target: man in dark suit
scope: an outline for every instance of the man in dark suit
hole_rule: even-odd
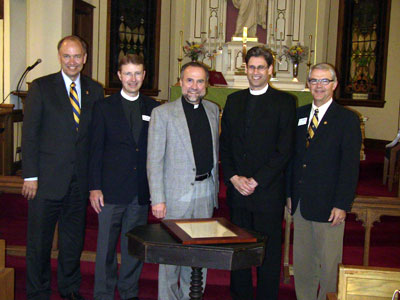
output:
[[[227,100],[222,119],[222,130],[220,140],[220,153],[224,179],[227,186],[227,197],[232,222],[244,228],[257,231],[268,237],[266,256],[262,265],[258,268],[257,285],[257,299],[277,299],[280,275],[281,251],[281,225],[283,209],[285,204],[284,172],[292,150],[295,120],[295,99],[290,95],[272,88],[268,84],[273,68],[273,58],[270,52],[262,47],[254,47],[246,54],[246,71],[249,82],[250,89],[239,91],[230,95]],[[233,300],[253,299],[253,293],[251,269],[231,272],[231,292]]]
[[[128,253],[128,240],[125,234],[136,226],[146,224],[148,215],[149,193],[146,171],[147,145],[148,128],[152,109],[160,103],[138,92],[145,77],[144,62],[143,57],[136,55],[128,55],[120,58],[118,76],[122,83],[122,92],[113,95],[95,104],[90,132],[91,136],[89,169],[89,184],[91,205],[98,215],[99,226],[98,235],[95,274],[94,299],[99,300],[114,299],[115,288],[117,285],[121,299],[138,299],[138,282],[142,267],[142,263]],[[116,246],[120,235],[121,241],[121,266],[119,270],[119,279],[117,275],[117,259]]]
[[[297,112],[297,126],[295,144],[295,152],[289,168],[289,190],[288,207],[294,215],[294,271],[296,295],[298,300],[326,299],[326,293],[336,291],[338,265],[341,261],[344,229],[345,212],[350,210],[355,194],[358,176],[361,142],[361,136],[359,120],[356,114],[340,106],[332,100],[333,93],[338,84],[334,68],[330,64],[321,63],[311,67],[308,77],[308,84],[313,98],[313,103],[299,108]],[[317,298],[318,286],[319,293]]]
[[[88,197],[87,174],[89,148],[88,131],[93,104],[103,97],[103,89],[98,83],[80,74],[87,57],[85,42],[75,36],[67,36],[58,43],[58,55],[61,66],[61,72],[39,78],[32,82],[25,105],[22,139],[22,158],[24,183],[22,193],[28,200],[28,221],[27,244],[27,299],[50,299],[51,289],[51,281],[50,254],[55,226],[58,220],[59,245],[58,264],[58,288],[61,296],[67,299],[83,299],[79,294],[81,278],[80,269],[80,258],[83,247],[86,206]]]

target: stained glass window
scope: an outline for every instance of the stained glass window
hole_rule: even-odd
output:
[[[338,33],[338,40],[337,67],[339,71],[339,78],[341,85],[337,92],[340,93],[339,100],[350,102],[343,104],[374,106],[383,106],[384,102],[384,85],[386,69],[386,64],[388,32],[386,30],[389,19],[390,0],[341,0]]]

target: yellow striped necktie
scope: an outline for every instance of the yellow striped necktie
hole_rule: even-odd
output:
[[[79,126],[80,116],[80,108],[78,95],[75,82],[72,82],[70,86],[70,94],[69,96],[72,107],[73,112],[73,116],[75,121],[76,130],[78,130]]]
[[[318,127],[318,121],[319,123],[318,116],[319,110],[317,109],[315,109],[313,117],[308,128],[308,130],[306,140],[306,146],[308,149],[311,139],[313,138]]]

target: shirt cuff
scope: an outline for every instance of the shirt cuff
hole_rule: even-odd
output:
[[[38,179],[38,177],[30,177],[28,178],[24,178],[24,181],[37,181]]]

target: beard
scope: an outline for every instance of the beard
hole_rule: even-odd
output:
[[[206,93],[201,93],[195,94],[189,93],[191,92],[189,89],[189,91],[183,94],[183,96],[187,102],[193,104],[197,104],[204,98],[205,94]]]

